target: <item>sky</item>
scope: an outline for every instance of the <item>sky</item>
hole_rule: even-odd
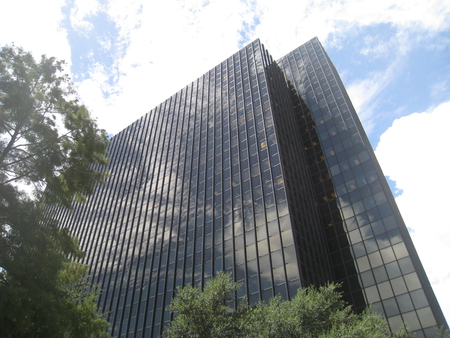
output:
[[[417,250],[445,315],[450,323],[450,218],[446,213],[450,183],[447,172],[450,161],[450,138],[447,129],[450,124],[450,1],[444,0],[213,0],[44,0],[0,0],[0,46],[13,43],[32,53],[37,59],[43,54],[65,60],[82,102],[88,107],[100,126],[113,136],[163,101],[258,37],[276,60],[315,36],[319,38],[339,72],[375,150],[383,170],[388,179]]]

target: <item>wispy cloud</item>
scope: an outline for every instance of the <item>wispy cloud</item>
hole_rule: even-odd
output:
[[[70,13],[70,22],[73,30],[77,31],[78,33],[86,36],[95,28],[92,22],[89,21],[88,18],[98,13],[101,9],[100,3],[96,0],[75,0],[71,8]]]
[[[435,83],[431,86],[430,91],[431,98],[436,102],[439,102],[450,98],[450,79],[444,78],[446,79],[440,79]],[[450,74],[450,65],[446,71],[444,68],[443,73],[446,74]]]
[[[380,113],[378,107],[378,100],[381,100],[380,95],[385,88],[387,88],[396,77],[400,71],[401,67],[401,59],[403,54],[398,54],[385,70],[375,72],[371,72],[362,79],[359,79],[347,85],[347,90],[354,106],[365,128],[367,133],[371,133],[375,125]]]

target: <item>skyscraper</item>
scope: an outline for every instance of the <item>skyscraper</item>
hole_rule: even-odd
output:
[[[371,303],[373,310],[383,314],[394,331],[403,321],[421,337],[435,336],[433,326],[446,323],[376,158],[338,74],[318,40],[315,38],[275,62],[260,42],[256,40],[178,92],[112,138],[110,149],[110,178],[100,186],[84,205],[75,205],[73,212],[57,211],[60,219],[79,239],[93,278],[103,290],[99,300],[100,310],[108,314],[113,336],[142,337],[157,337],[170,320],[170,314],[164,310],[171,300],[176,287],[192,284],[202,287],[217,271],[230,271],[242,285],[237,297],[246,296],[251,304],[279,294],[286,299],[291,298],[299,287],[324,284],[329,281],[342,282],[345,299],[359,311]]]

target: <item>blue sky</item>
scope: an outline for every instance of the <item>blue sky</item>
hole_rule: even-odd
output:
[[[450,147],[447,127],[450,123],[450,1],[441,0],[297,0],[212,1],[194,0],[187,1],[165,0],[48,0],[41,2],[30,0],[18,0],[3,3],[0,15],[0,46],[13,42],[37,56],[44,54],[66,60],[69,71],[78,89],[79,99],[88,106],[102,128],[114,135],[161,102],[254,39],[259,37],[276,60],[312,37],[318,36],[338,70],[367,132],[385,173],[391,180],[393,191],[442,308],[450,322],[450,220],[446,213],[450,180],[443,174],[448,170]]]

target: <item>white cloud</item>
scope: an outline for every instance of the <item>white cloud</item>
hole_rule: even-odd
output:
[[[326,0],[316,1],[305,0],[293,2],[289,0],[280,0],[275,2],[270,0],[258,0],[256,4],[256,9],[260,16],[261,25],[257,27],[255,34],[267,42],[273,54],[283,55],[296,47],[302,42],[317,35],[325,44],[339,45],[340,39],[347,38],[357,33],[358,27],[383,23],[395,26],[400,31],[408,29],[414,29],[416,35],[425,35],[430,31],[442,31],[450,28],[450,3],[438,0],[426,1],[418,0],[414,1],[406,0],[381,0],[377,1],[365,0],[330,1]],[[408,45],[411,41],[404,40]]]
[[[100,91],[85,93],[82,98],[99,117],[100,124],[111,132],[115,132],[236,51],[243,32],[251,39],[259,37],[276,59],[314,36],[318,36],[325,45],[339,45],[339,39],[351,37],[359,27],[380,23],[388,23],[398,28],[398,51],[425,35],[450,28],[450,6],[448,2],[436,0],[427,1],[417,0],[344,1],[302,0],[294,2],[290,0],[226,1],[209,1],[198,0],[186,2],[172,0],[151,2],[140,0],[121,1],[113,0],[100,4],[98,0],[75,0],[70,11],[71,27],[81,34],[95,34],[95,28],[87,18],[105,12],[119,29],[118,41],[101,40],[104,49],[114,54],[115,64],[108,70],[116,80],[115,96],[95,98],[93,92],[104,92],[103,88],[109,85],[108,81],[90,80],[79,88],[96,85]],[[46,1],[45,4],[29,0],[3,3],[0,26],[2,32],[14,31],[14,41],[37,54],[46,53],[70,61],[70,47],[67,42],[66,34],[59,29],[63,0]],[[372,74],[372,78],[362,78],[359,83],[353,83],[355,105],[368,108],[366,115],[370,113],[377,92],[383,88],[378,80],[390,80],[381,74]],[[376,55],[391,49],[381,42],[367,40],[367,46],[361,52]],[[123,106],[140,109],[124,120],[110,116],[122,116]],[[401,39],[402,31],[414,30],[414,36],[406,34]],[[368,88],[368,95],[362,91]]]
[[[155,106],[238,50],[239,33],[243,26],[243,22],[252,22],[253,16],[244,3],[237,0],[225,2],[215,0],[208,5],[202,2],[190,2],[183,5],[176,1],[167,1],[144,5],[136,1],[127,9],[120,10],[119,3],[111,3],[111,18],[121,30],[127,48],[123,58],[118,58],[114,68],[118,79],[116,93],[108,98],[96,96],[104,86],[108,86],[107,79],[101,80],[101,76],[96,77],[96,80],[88,79],[79,84],[79,92],[82,99],[98,117],[100,125],[109,132],[116,133]],[[136,19],[133,14],[122,14],[127,12],[132,13],[139,13]]]
[[[101,10],[101,6],[97,0],[75,0],[74,5],[71,9],[70,14],[70,22],[73,29],[81,34],[87,34],[95,28],[92,23],[86,20],[86,17],[94,15]]]
[[[118,27],[122,53],[117,53],[116,64],[110,68],[117,80],[116,94],[107,98],[94,98],[93,93],[83,94],[82,98],[98,116],[100,124],[109,131],[115,133],[186,85],[235,52],[244,31],[250,39],[259,37],[276,59],[316,35],[326,44],[338,44],[341,37],[351,35],[358,27],[379,23],[390,23],[400,29],[387,45],[376,41],[368,41],[363,53],[378,54],[396,50],[395,60],[401,57],[411,45],[412,37],[402,32],[407,28],[416,27],[415,32],[428,32],[448,28],[450,20],[445,20],[449,12],[449,6],[439,1],[428,2],[403,0],[399,1],[386,0],[380,1],[299,1],[281,0],[277,2],[266,0],[247,2],[236,0],[206,2],[202,0],[183,2],[169,0],[161,2],[133,1],[127,2],[111,0],[100,9],[106,12]],[[365,124],[369,128],[374,123],[372,114],[376,104],[377,95],[395,75],[396,60],[388,69],[361,79],[350,86],[351,95]],[[90,3],[83,0],[78,0],[74,12],[81,28],[85,17],[99,10],[97,2]],[[129,114],[123,116],[123,108],[128,106]],[[99,87],[106,86],[106,82],[96,82]],[[395,49],[391,48],[392,43],[396,45]],[[245,32],[246,27],[251,30]]]
[[[450,256],[450,219],[447,214],[448,206],[448,193],[450,189],[450,181],[447,174],[450,161],[450,142],[448,136],[448,127],[450,123],[450,101],[422,113],[415,113],[395,120],[392,126],[381,137],[376,152],[377,157],[386,175],[396,182],[396,188],[403,189],[403,194],[396,198],[399,207],[407,226],[412,229],[411,236],[446,317],[450,320],[450,264],[448,260]]]
[[[71,60],[71,56],[70,47],[66,38],[66,32],[60,29],[60,22],[62,18],[61,8],[65,0],[49,0],[44,2],[40,1],[24,0],[18,0],[14,1],[3,1],[1,5],[0,18],[0,47],[13,42],[17,46],[21,46],[27,51],[31,51],[36,59],[39,59],[41,55],[53,56],[66,61],[70,66]]]

